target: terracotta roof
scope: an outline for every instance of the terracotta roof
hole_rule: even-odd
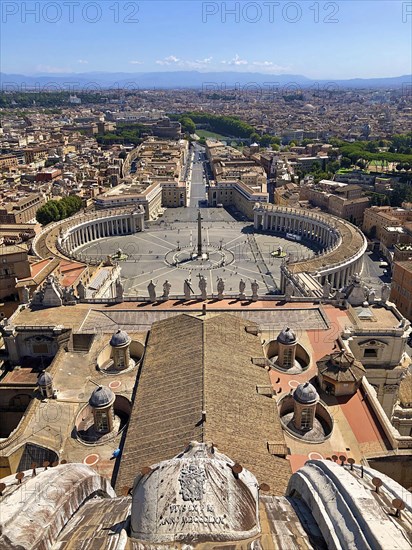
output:
[[[15,286],[18,288],[25,286],[36,286],[42,283],[56,268],[59,264],[59,258],[50,258],[36,263],[30,266],[32,276],[24,279],[19,279]]]
[[[262,355],[262,345],[259,337],[246,332],[245,328],[253,323],[233,315],[225,314],[203,318],[183,314],[156,322],[152,325],[130,420],[116,484],[117,490],[125,486],[132,486],[135,477],[140,468],[171,458],[182,451],[191,440],[202,442],[212,441],[219,450],[251,471],[259,481],[270,484],[272,494],[283,494],[292,471],[288,461],[270,454],[268,448],[268,442],[285,446],[284,437],[274,400],[257,393],[255,386],[269,384],[269,377],[266,370],[253,364],[250,358]],[[207,416],[202,422],[202,410]]]

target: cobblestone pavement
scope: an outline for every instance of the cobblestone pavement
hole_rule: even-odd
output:
[[[296,258],[314,254],[306,244],[288,241],[283,236],[255,234],[255,239],[261,255],[258,262],[250,243],[250,238],[253,233],[253,224],[235,221],[224,209],[201,209],[202,217],[202,237],[203,251],[209,253],[211,261],[186,261],[174,266],[174,260],[186,253],[188,257],[197,250],[197,226],[196,221],[197,209],[169,209],[163,220],[148,225],[144,232],[133,235],[106,238],[86,245],[79,250],[86,261],[97,256],[103,258],[114,255],[119,248],[128,256],[127,260],[121,263],[121,274],[126,296],[148,297],[147,286],[151,280],[157,285],[156,292],[159,297],[163,292],[162,287],[166,278],[171,284],[170,295],[182,295],[184,280],[189,279],[195,294],[199,293],[199,276],[203,275],[207,280],[207,293],[211,295],[216,294],[217,279],[221,277],[225,282],[225,293],[234,297],[238,294],[239,283],[242,278],[246,283],[246,292],[251,293],[250,288],[251,282],[256,279],[259,285],[259,294],[274,293],[280,282],[280,268],[282,260],[273,256],[273,252],[281,245],[286,254]]]

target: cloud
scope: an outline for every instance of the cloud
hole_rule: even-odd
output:
[[[197,60],[194,62],[201,64],[210,64],[213,58],[214,57],[208,57],[201,60]]]
[[[211,62],[213,58],[212,57],[208,57],[201,59],[191,60],[187,60],[181,59],[173,55],[171,55],[161,60],[157,60],[156,64],[164,66],[172,66],[181,68],[192,69],[201,69],[207,67]]]
[[[182,68],[199,69],[205,68],[209,66],[213,58],[211,57],[206,57],[208,58],[193,60],[195,61],[187,60],[180,60],[179,66],[184,67]]]
[[[236,54],[235,57],[230,60],[224,60],[220,62],[223,64],[235,66],[247,65],[249,64],[247,60],[243,59],[242,60],[238,54]]]
[[[162,59],[156,60],[156,64],[160,66],[191,70],[211,70],[212,65],[216,67],[223,65],[227,67],[231,67],[239,71],[245,70],[253,72],[261,71],[270,74],[277,73],[286,73],[291,71],[290,67],[282,66],[275,63],[269,60],[261,60],[250,61],[242,58],[239,54],[235,54],[233,58],[226,60],[218,61],[213,63],[213,57],[211,56],[193,60],[180,58],[174,55],[170,55]]]
[[[88,61],[83,59],[79,59],[78,61],[77,59],[77,63],[82,64],[88,64]]]
[[[142,62],[143,61],[133,60],[128,63],[135,65],[140,65],[144,63]]]
[[[220,63],[224,65],[244,69],[242,70],[254,71],[261,70],[262,72],[273,73],[281,73],[290,72],[290,67],[281,66],[269,60],[257,61],[249,61],[240,57],[237,53],[232,59],[228,60],[222,60]]]
[[[171,65],[179,63],[181,60],[175,56],[174,55],[170,55],[170,56],[164,58],[164,59],[156,61],[156,64],[163,65]]]
[[[253,65],[265,67],[270,67],[274,65],[273,62],[269,61],[255,61],[254,60]]]

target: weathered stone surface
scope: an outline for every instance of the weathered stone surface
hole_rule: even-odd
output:
[[[233,461],[226,456],[218,452],[210,445],[193,442],[184,452],[174,458],[151,467],[151,471],[145,475],[139,475],[134,483],[131,522],[131,536],[136,539],[153,543],[217,541],[237,541],[255,536],[259,533],[258,504],[258,486],[256,478],[244,468],[238,475],[232,472]]]
[[[290,497],[300,497],[309,506],[329,549],[333,550],[357,548],[379,550],[407,550],[411,548],[406,531],[397,523],[390,521],[388,514],[374,496],[374,492],[365,487],[347,470],[335,462],[324,460],[308,460],[305,466],[292,475],[287,492]]]
[[[55,542],[61,530],[84,502],[94,494],[105,496],[114,497],[115,494],[108,480],[100,475],[91,468],[82,464],[65,464],[41,472],[35,477],[30,477],[13,491],[3,498],[1,505],[0,528],[0,548],[22,550],[45,550],[50,548]],[[14,475],[2,480],[8,485],[15,482]],[[26,477],[32,474],[28,471]]]

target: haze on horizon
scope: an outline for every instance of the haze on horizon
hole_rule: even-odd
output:
[[[177,71],[224,72],[230,71],[264,73],[269,75],[292,74],[321,79],[375,78],[408,75],[412,72],[412,2],[393,0],[331,1],[269,2],[161,1],[65,2],[59,3],[50,1],[18,2],[4,0],[1,6],[1,72],[17,74],[58,74],[100,72],[140,73]]]

